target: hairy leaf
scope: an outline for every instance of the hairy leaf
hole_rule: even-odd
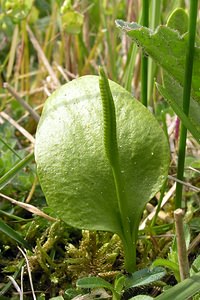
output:
[[[147,268],[140,270],[132,274],[128,277],[127,278],[125,282],[125,288],[127,289],[133,287],[139,286],[146,285],[159,280],[164,276],[165,276],[166,272],[164,268],[160,267],[155,267],[155,268],[151,270]]]
[[[89,289],[88,288],[92,289],[97,288],[106,288],[111,290],[112,292],[114,289],[114,287],[110,283],[103,279],[99,277],[86,277],[78,280],[76,284],[78,286],[76,287],[85,288]]]
[[[125,22],[121,20],[117,20],[116,25],[121,29],[126,32],[128,36],[132,38],[137,44],[143,48],[145,52],[149,55],[161,66],[174,78],[176,79],[179,84],[183,86],[184,82],[185,56],[187,44],[187,34],[181,36],[178,31],[163,25],[158,26],[155,32],[148,28],[140,26],[136,23]],[[195,51],[193,68],[192,89],[192,96],[196,101],[200,102],[200,48],[195,46]]]

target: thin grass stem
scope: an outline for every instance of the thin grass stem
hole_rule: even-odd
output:
[[[106,39],[108,51],[108,58],[109,58],[107,62],[109,67],[110,73],[111,76],[113,80],[116,80],[116,76],[115,61],[115,54],[113,50],[113,46],[111,42],[111,37],[107,20],[106,15],[106,9],[105,4],[107,4],[100,1],[100,5],[101,17],[102,24],[104,28],[105,32]]]
[[[134,76],[134,74],[136,63],[137,51],[138,53],[137,45],[134,43],[132,43],[129,50],[130,54],[130,58],[127,62],[124,72],[124,78],[123,76],[124,85],[125,89],[126,89],[130,92],[132,92],[132,84]],[[141,13],[139,14],[138,23],[141,23],[142,18],[142,14]]]
[[[6,82],[4,82],[3,87],[7,89],[14,98],[26,109],[37,123],[39,122],[40,117],[38,113],[25,101],[20,96],[15,90],[16,89],[13,89],[11,85],[10,85]]]
[[[1,135],[0,137],[0,142],[4,144],[14,155],[18,157],[19,160],[23,159],[20,157],[20,155],[18,155],[17,151],[16,151],[5,141],[1,138]]]
[[[144,52],[142,53],[141,66],[141,99],[144,106],[147,106],[147,102],[148,80],[148,57],[145,56]],[[149,21],[148,23],[149,5],[149,0],[143,0],[142,3],[142,22],[143,26],[148,27]]]
[[[161,6],[162,0],[152,0],[151,5],[151,9],[149,19],[150,20],[149,25],[151,29],[154,29],[159,25],[161,13]],[[153,106],[153,97],[152,97],[154,82],[154,78],[156,74],[156,65],[152,58],[149,57],[148,60],[148,101],[149,105]]]
[[[198,0],[194,0],[190,2],[189,27],[188,45],[187,48],[185,66],[184,88],[183,89],[183,111],[187,117],[189,115],[190,99],[191,86],[192,78],[193,63],[194,51],[195,40],[196,30],[197,15],[198,7]],[[185,160],[186,148],[187,128],[181,123],[180,137],[178,155],[178,159],[177,178],[183,182]],[[182,196],[182,184],[177,182],[175,204],[175,208],[181,208]]]
[[[11,76],[13,71],[13,69],[15,59],[16,51],[18,42],[19,30],[19,26],[20,25],[16,24],[14,29],[13,34],[11,45],[10,51],[9,54],[9,58],[7,68],[6,78],[8,81]]]
[[[15,177],[18,172],[22,169],[34,159],[34,153],[30,153],[23,159],[14,166],[6,173],[0,178],[0,190],[4,188],[4,186],[5,186]]]

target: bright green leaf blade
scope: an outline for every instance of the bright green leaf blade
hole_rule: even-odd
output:
[[[151,270],[147,268],[135,272],[128,277],[127,278],[125,282],[125,289],[138,286],[146,285],[159,280],[166,275],[166,272],[164,268],[160,267],[157,267]]]
[[[127,91],[131,92],[132,90],[132,84],[134,72],[134,66],[136,65],[137,47],[133,44],[129,50],[130,54],[129,53],[130,58],[128,60],[126,64],[126,69],[125,67],[123,78],[124,86],[127,90]]]
[[[0,190],[5,186],[15,177],[17,173],[29,163],[32,159],[33,161],[34,155],[33,153],[30,153],[23,159],[19,162],[11,169],[5,174],[0,178]]]
[[[115,279],[114,285],[115,289],[115,291],[119,294],[120,294],[124,287],[124,283],[126,279],[127,278],[123,275],[119,274]]]
[[[49,205],[61,219],[75,227],[93,230],[102,230],[115,232],[122,236],[121,225],[119,221],[119,210],[114,181],[110,165],[105,152],[103,138],[103,116],[101,98],[99,88],[99,78],[95,76],[84,76],[65,85],[57,90],[46,102],[39,124],[36,136],[35,154],[40,182]],[[131,228],[136,231],[143,209],[147,201],[160,189],[167,174],[169,161],[169,153],[168,144],[164,133],[151,113],[137,101],[124,89],[110,80],[110,86],[115,104],[120,165],[128,200],[128,209]]]
[[[160,25],[154,32],[148,28],[140,26],[136,23],[125,22],[121,20],[117,20],[116,25],[122,30],[126,32],[128,36],[132,38],[138,45],[160,65],[174,78],[183,86],[184,82],[185,56],[187,44],[187,35],[181,36],[178,31],[172,29],[166,26]],[[200,102],[200,61],[200,48],[195,47],[194,63],[193,67],[192,90],[192,95],[194,99]]]
[[[190,274],[191,276],[196,274],[196,273],[200,271],[200,255],[198,255],[195,260],[194,260],[190,269]]]
[[[80,288],[92,289],[97,288],[106,288],[112,291],[114,290],[113,286],[110,283],[103,279],[98,277],[85,277],[87,278],[82,278],[80,279],[76,282],[76,286]]]
[[[0,231],[1,231],[11,238],[12,239],[19,243],[24,247],[28,249],[31,249],[30,245],[25,241],[19,233],[14,230],[9,226],[7,224],[0,220]]]
[[[152,265],[153,267],[160,266],[165,266],[165,267],[170,269],[174,272],[176,273],[180,271],[179,270],[178,264],[177,264],[174,262],[167,259],[165,259],[159,258],[155,260]]]
[[[1,214],[8,217],[9,218],[19,221],[27,221],[27,219],[19,217],[19,216],[14,215],[11,213],[9,213],[3,210],[0,210],[0,216]]]
[[[183,281],[166,291],[162,294],[155,298],[155,299],[160,300],[167,300],[171,299],[182,300],[186,300],[190,297],[191,297],[199,291],[200,291],[200,273],[197,274]]]

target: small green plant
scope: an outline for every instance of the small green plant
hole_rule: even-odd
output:
[[[198,1],[160,1],[156,0],[130,1],[113,0],[109,1],[45,0],[2,0],[0,7],[0,38],[1,42],[0,71],[0,187],[0,231],[2,235],[0,244],[1,280],[0,298],[13,300],[22,296],[23,281],[24,300],[30,298],[30,287],[24,260],[15,244],[26,247],[37,300],[47,299],[70,300],[75,298],[88,299],[106,298],[112,295],[113,299],[151,299],[160,293],[159,299],[199,299],[199,295],[191,296],[199,290],[199,257],[193,262],[198,252],[196,243],[200,226],[199,221],[198,182],[200,129],[199,90],[200,67],[199,60],[200,30],[194,30]],[[181,279],[180,247],[174,248],[173,205],[180,206],[180,201],[173,202],[175,186],[173,182],[178,154],[179,120],[190,133],[187,140],[187,153],[184,180],[188,185],[181,200],[186,200],[184,222],[190,225],[191,238],[188,250],[189,266],[191,279],[179,285]],[[187,54],[194,51],[188,48],[192,32],[195,39],[193,78],[189,113],[183,108],[185,89],[191,78],[185,63]],[[36,147],[39,159],[38,168],[45,197],[40,188],[35,171],[34,155],[31,151],[37,123],[44,101],[57,87],[75,78],[79,78],[62,87],[47,101],[38,130]],[[166,177],[168,152],[165,137],[151,114],[134,99],[131,94],[152,110],[169,138],[171,153],[170,176]],[[141,25],[118,22],[118,26],[127,32],[121,39],[115,24],[116,18],[136,22]],[[98,65],[105,65],[108,77],[121,85],[108,81],[102,69],[99,76],[82,76],[88,74],[98,74]],[[22,287],[18,296],[8,276],[12,276],[16,286]],[[36,215],[36,211],[41,216],[41,209],[52,216],[46,220]],[[178,159],[183,169],[185,152]],[[27,139],[20,127],[33,136]],[[90,230],[80,230],[67,225],[67,223],[77,227]],[[143,212],[146,203],[152,197],[151,201]],[[176,279],[178,283],[175,287],[171,287]],[[46,207],[45,195],[50,206]],[[57,222],[51,224],[48,220],[54,221],[58,217]],[[137,226],[142,221],[139,232]]]
[[[116,233],[120,236],[124,247],[125,261],[125,267],[128,272],[133,272],[136,268],[136,246],[139,222],[145,205],[160,188],[166,178],[169,160],[169,153],[167,140],[159,125],[149,111],[138,102],[125,90],[114,82],[108,81],[102,69],[99,76],[84,76],[65,85],[56,91],[47,101],[40,121],[36,136],[35,154],[41,185],[49,205],[59,217],[72,226],[84,229],[110,231]]]
[[[86,289],[105,288],[111,291],[113,296],[112,299],[115,300],[119,300],[124,292],[125,291],[131,288],[142,287],[156,282],[162,280],[162,278],[165,274],[165,269],[157,267],[152,269],[146,269],[140,270],[134,273],[129,277],[122,276],[118,276],[115,281],[113,285],[101,278],[94,277],[82,278],[77,281],[77,287]],[[167,287],[165,291],[161,294],[154,299],[161,300],[167,300],[173,298],[177,300],[186,300],[198,292],[200,288],[199,285],[200,272],[196,272],[195,274],[193,273],[191,277],[185,280],[170,288]],[[128,299],[132,300],[134,299],[149,300],[153,299],[155,298],[142,294]],[[199,266],[199,264],[196,260],[195,264]]]

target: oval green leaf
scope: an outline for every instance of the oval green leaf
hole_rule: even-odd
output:
[[[101,288],[106,288],[112,291],[114,290],[114,287],[108,282],[102,278],[98,277],[84,277],[86,278],[82,278],[78,280],[77,279],[76,285],[77,287],[82,288],[92,289]]]
[[[125,289],[128,289],[134,287],[141,286],[153,283],[154,282],[159,280],[166,275],[166,272],[164,268],[160,267],[156,267],[151,270],[147,268],[143,269],[133,273],[129,276],[126,278],[125,285]]]
[[[105,153],[103,138],[103,117],[102,106],[99,88],[99,78],[95,76],[84,76],[66,84],[53,93],[46,103],[39,124],[36,136],[35,154],[40,182],[48,203],[58,216],[70,225],[83,229],[113,231],[123,236],[117,198],[112,171]],[[135,234],[144,207],[147,202],[160,188],[167,175],[169,159],[169,152],[167,140],[161,128],[150,112],[124,89],[110,80],[110,86],[113,96],[116,112],[117,134],[121,172],[124,180],[129,212],[128,219]]]

